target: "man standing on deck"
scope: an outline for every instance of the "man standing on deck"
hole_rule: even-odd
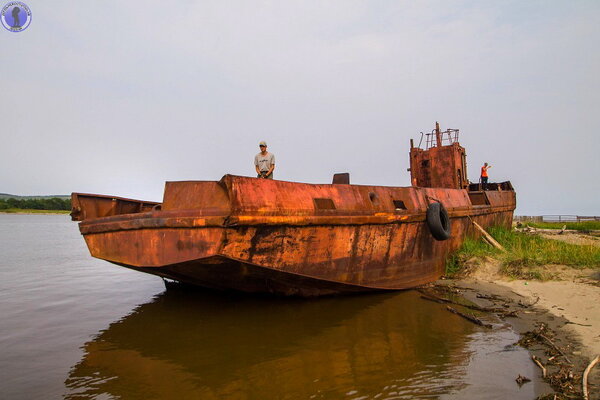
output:
[[[488,176],[487,170],[493,166],[490,165],[489,167],[487,161],[481,168],[481,174],[480,178],[483,190],[487,190]]]
[[[254,164],[255,162],[255,168],[259,178],[269,179],[273,179],[273,173],[275,166],[275,158],[274,154],[267,152],[267,143],[264,141],[260,141],[259,146],[261,151],[255,157]]]

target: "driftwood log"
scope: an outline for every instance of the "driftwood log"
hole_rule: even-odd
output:
[[[583,396],[584,400],[588,400],[589,396],[587,388],[587,382],[588,376],[592,368],[597,364],[600,359],[600,355],[597,355],[590,363],[585,370],[583,374],[582,383]]]
[[[492,246],[502,251],[506,251],[504,247],[501,245],[478,224],[473,220],[471,218],[471,221],[474,226],[483,236],[484,241],[485,241]]]
[[[470,309],[477,311],[484,312],[496,312],[505,311],[504,309],[491,307],[481,307],[476,305],[470,304],[465,304],[458,302],[442,297],[440,297],[432,293],[420,290],[419,291],[422,295],[420,296],[422,299],[442,304],[447,303],[453,304]]]
[[[447,310],[460,316],[469,321],[481,326],[488,328],[492,328],[492,324],[487,324],[482,321],[479,319],[471,315],[466,314],[459,311],[450,306],[446,306]]]

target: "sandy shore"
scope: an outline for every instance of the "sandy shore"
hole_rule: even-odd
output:
[[[498,273],[500,265],[496,260],[481,260],[474,266],[470,266],[468,276],[458,280],[443,280],[437,283],[442,286],[449,286],[457,289],[463,297],[483,307],[506,307],[506,311],[515,311],[515,317],[504,318],[524,337],[543,326],[552,334],[552,341],[563,351],[571,363],[570,369],[576,375],[575,380],[579,379],[590,360],[600,353],[600,271],[591,269],[579,270],[567,267],[553,265],[544,267],[556,276],[557,280],[543,282],[537,281],[511,280]],[[558,366],[554,365],[547,346],[535,344],[528,349],[541,360],[543,364],[556,373]],[[589,375],[590,399],[600,399],[600,367],[596,366]]]
[[[600,271],[589,269],[578,270],[561,266],[547,266],[547,269],[555,273],[559,280],[542,282],[538,281],[510,280],[500,275],[498,271],[499,266],[491,262],[487,262],[462,281],[467,285],[484,282],[499,286],[496,290],[510,296],[510,291],[531,304],[535,302],[537,306],[543,308],[555,316],[565,318],[568,322],[565,327],[575,333],[582,345],[582,349],[592,357],[600,353]],[[509,289],[509,293],[504,292],[500,287]],[[488,290],[494,290],[493,286],[488,286]]]
[[[498,282],[497,284],[505,286],[532,301],[539,298],[539,306],[544,308],[554,315],[562,317],[569,321],[566,328],[572,330],[580,339],[584,352],[592,356],[600,354],[600,287],[580,282],[572,281],[528,282],[516,280],[509,282]]]

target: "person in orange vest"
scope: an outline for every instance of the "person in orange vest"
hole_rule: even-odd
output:
[[[480,178],[483,189],[483,190],[487,190],[488,176],[487,170],[493,166],[489,165],[488,165],[487,161],[481,168],[481,174]]]

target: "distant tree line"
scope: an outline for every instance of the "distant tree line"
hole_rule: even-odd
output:
[[[70,199],[63,199],[54,197],[52,198],[16,199],[17,198],[0,199],[0,210],[13,208],[24,209],[47,210],[71,210],[71,204]]]

